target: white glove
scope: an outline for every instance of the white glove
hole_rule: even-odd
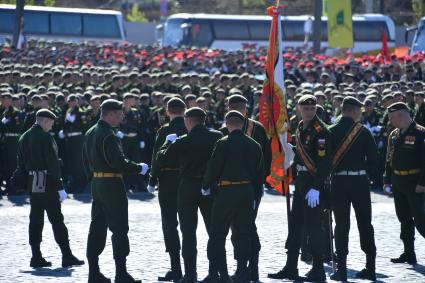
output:
[[[143,149],[145,148],[145,142],[144,141],[140,141],[140,148]]]
[[[372,126],[371,131],[375,133],[380,133],[382,128],[382,127],[378,125],[378,126],[373,127]]]
[[[64,131],[62,130],[60,130],[58,134],[58,135],[60,139],[64,139],[65,137]]]
[[[124,135],[124,134],[122,131],[118,131],[117,130],[116,135],[119,139],[123,139]]]
[[[147,187],[147,191],[150,193],[154,193],[155,191],[155,186],[148,185]]]
[[[10,119],[6,118],[8,117],[3,117],[1,121],[3,125],[4,123],[4,125],[10,122]]]
[[[148,165],[144,163],[142,163],[138,164],[142,166],[140,173],[141,175],[145,175],[147,172],[149,168],[149,167]]]
[[[203,196],[207,196],[211,194],[211,192],[210,188],[203,188],[202,187],[201,192]]]
[[[166,141],[174,142],[177,138],[177,135],[175,134],[170,134],[166,136]]]
[[[69,112],[66,116],[66,120],[67,120],[72,123],[75,122],[76,118],[76,116],[72,114],[69,114]]]
[[[305,198],[307,200],[308,204],[309,207],[314,208],[318,205],[319,205],[319,200],[320,192],[317,190],[313,188],[311,188],[308,192]]]
[[[385,193],[390,194],[392,193],[392,189],[390,185],[384,185],[383,189]]]
[[[62,189],[63,190],[58,191],[59,197],[61,202],[63,202],[66,198],[67,200],[67,195],[66,191]]]

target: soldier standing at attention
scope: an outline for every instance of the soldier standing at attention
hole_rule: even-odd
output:
[[[28,183],[30,186],[30,201],[31,207],[29,229],[29,241],[32,250],[31,267],[47,267],[51,266],[51,262],[47,262],[43,257],[41,253],[40,246],[42,239],[42,233],[44,222],[44,211],[46,211],[54,233],[54,237],[60,248],[62,253],[62,267],[68,267],[74,265],[83,265],[85,262],[78,259],[72,254],[69,244],[68,231],[64,223],[64,218],[61,211],[61,201],[65,200],[67,196],[62,184],[57,148],[54,138],[49,133],[56,118],[53,112],[43,109],[36,112],[36,121],[34,125],[20,137],[18,145],[18,170],[22,170],[28,172],[30,179]]]
[[[244,124],[242,130],[244,133],[260,144],[263,153],[264,169],[264,177],[263,184],[265,183],[265,179],[270,173],[272,155],[270,142],[265,129],[262,124],[254,120],[247,118],[247,106],[248,100],[242,95],[235,94],[228,98],[228,107],[229,111],[235,110],[241,113],[245,116]],[[251,231],[250,249],[251,253],[249,260],[249,265],[250,281],[258,281],[259,277],[258,263],[259,259],[259,253],[261,249],[261,245],[255,222],[263,193],[263,186],[260,191],[256,191],[255,200],[255,206],[253,228]],[[220,129],[224,135],[228,135],[228,129],[224,127]]]
[[[376,249],[374,237],[374,231],[371,221],[372,214],[371,210],[370,183],[367,176],[374,176],[378,163],[378,158],[377,147],[371,132],[360,123],[362,113],[360,108],[364,105],[354,97],[348,96],[344,98],[342,105],[342,116],[335,125],[330,127],[334,155],[332,160],[333,178],[331,192],[331,202],[335,217],[335,238],[338,267],[336,273],[331,276],[331,280],[342,281],[347,281],[347,269],[346,265],[347,259],[350,222],[350,211],[352,203],[355,213],[360,236],[360,245],[362,249],[366,254],[366,268],[356,274],[356,278],[376,280],[375,267]]]
[[[84,168],[87,175],[91,180],[91,187],[93,200],[92,205],[92,216],[87,245],[87,255],[89,266],[89,283],[107,283],[111,280],[103,276],[99,269],[98,258],[105,246],[108,227],[112,233],[112,246],[116,269],[115,283],[123,283],[142,282],[139,280],[135,280],[126,270],[126,258],[130,251],[128,236],[128,201],[123,180],[123,173],[134,173],[147,174],[148,165],[142,163],[138,164],[125,159],[120,141],[112,129],[119,126],[124,116],[121,102],[113,99],[106,99],[101,106],[101,118],[94,126],[87,131],[83,146],[83,154]]]
[[[300,109],[302,119],[297,127],[296,136],[296,147],[297,153],[295,159],[297,174],[295,185],[295,191],[292,205],[293,205],[289,220],[290,224],[289,231],[286,243],[287,255],[286,264],[282,270],[277,273],[268,275],[269,278],[276,279],[287,279],[294,280],[298,278],[298,260],[302,239],[303,229],[306,232],[310,240],[311,253],[313,258],[313,267],[302,280],[309,282],[321,282],[326,280],[326,275],[324,270],[322,257],[323,252],[321,247],[323,243],[321,226],[323,211],[323,203],[320,198],[324,191],[324,186],[325,180],[330,173],[331,165],[331,148],[330,133],[324,124],[316,115],[316,98],[312,95],[307,95],[302,96],[298,102]]]
[[[409,113],[409,109],[405,103],[397,102],[388,107],[388,115],[390,123],[397,129],[392,131],[388,138],[388,144],[386,168],[384,178],[384,190],[388,192],[393,191],[396,214],[401,225],[401,230],[400,237],[404,245],[404,252],[397,258],[390,259],[394,263],[403,263],[416,264],[417,262],[414,246],[414,241],[415,227],[422,236],[425,237],[425,148],[425,128],[413,121]]]
[[[235,274],[232,278],[232,282],[250,282],[247,264],[251,255],[250,251],[251,247],[250,242],[252,226],[255,208],[255,196],[261,193],[264,180],[264,167],[261,146],[251,138],[245,135],[242,129],[245,122],[245,116],[238,111],[229,111],[225,117],[226,124],[229,134],[217,142],[204,177],[204,184],[210,188],[218,187],[212,210],[210,232],[210,237],[208,243],[208,258],[212,266],[216,267],[220,275],[210,279],[209,282],[229,282],[229,278],[227,269],[226,258],[225,242],[230,226],[232,226],[232,237],[235,250],[235,258],[237,262],[237,269]]]
[[[180,240],[178,232],[177,195],[178,197],[177,189],[180,182],[179,165],[178,160],[171,160],[166,167],[158,168],[156,160],[156,154],[161,146],[166,142],[166,137],[181,136],[187,133],[184,121],[184,114],[186,106],[184,102],[179,98],[171,98],[167,104],[167,114],[171,121],[159,129],[155,142],[152,159],[149,184],[147,190],[152,193],[155,191],[155,186],[158,181],[158,195],[161,212],[162,228],[166,250],[169,254],[171,263],[171,270],[163,277],[158,277],[158,281],[177,281],[181,279],[182,275],[180,259]]]
[[[197,243],[196,234],[198,218],[198,207],[203,217],[207,232],[209,232],[211,209],[213,200],[210,190],[202,188],[202,179],[206,170],[207,162],[211,156],[216,141],[223,136],[220,132],[207,129],[205,125],[206,112],[199,107],[194,107],[185,111],[185,117],[184,121],[188,134],[180,137],[176,140],[176,134],[171,134],[166,137],[167,141],[157,155],[157,165],[160,169],[167,167],[170,161],[179,160],[180,182],[178,189],[178,212],[182,237],[182,255],[184,260],[185,274],[181,282],[197,282],[196,262],[197,254]]]

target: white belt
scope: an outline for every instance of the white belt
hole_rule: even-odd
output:
[[[296,165],[296,168],[298,172],[301,172],[308,171],[308,168],[305,166],[300,165]]]
[[[126,137],[132,138],[137,137],[137,133],[129,133],[124,135]]]
[[[337,172],[333,175],[344,176],[361,176],[366,175],[366,170],[354,171],[345,170]]]
[[[21,135],[18,133],[5,133],[5,135],[4,133],[5,137],[18,137]]]
[[[72,133],[67,133],[67,137],[71,137],[80,136],[82,135],[82,132],[70,132]]]

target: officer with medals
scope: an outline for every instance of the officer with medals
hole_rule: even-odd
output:
[[[26,171],[29,175],[28,184],[30,188],[30,202],[31,206],[29,230],[29,241],[32,250],[31,267],[47,267],[51,266],[51,262],[46,261],[42,255],[40,248],[40,244],[42,240],[42,233],[44,222],[44,212],[45,210],[53,228],[54,237],[60,248],[62,253],[62,267],[68,267],[74,265],[83,265],[85,262],[78,259],[72,254],[69,244],[68,231],[64,223],[64,219],[61,209],[61,202],[67,198],[67,195],[63,188],[56,142],[49,133],[54,123],[56,116],[50,110],[42,109],[37,111],[36,116],[36,120],[32,127],[21,136],[18,143],[18,170]]]
[[[100,120],[86,132],[83,145],[83,155],[84,169],[87,176],[91,181],[91,190],[93,198],[91,220],[87,246],[87,257],[89,265],[89,283],[105,283],[112,282],[99,271],[98,258],[105,246],[108,227],[112,234],[112,246],[116,269],[115,283],[130,283],[141,282],[140,280],[136,280],[127,272],[126,263],[126,258],[129,254],[130,248],[128,236],[128,201],[123,180],[123,173],[131,174],[138,173],[143,175],[147,173],[148,165],[142,163],[138,164],[125,158],[120,140],[116,135],[113,129],[120,125],[124,116],[122,102],[112,99],[107,99],[101,105],[101,113]]]
[[[337,259],[338,264],[336,273],[330,276],[332,280],[341,281],[347,281],[347,269],[346,265],[347,259],[350,222],[350,210],[352,205],[354,209],[360,236],[360,244],[362,249],[366,254],[366,268],[356,274],[356,278],[372,280],[376,280],[375,267],[376,249],[374,237],[374,231],[371,221],[371,200],[368,176],[374,176],[378,163],[378,158],[377,147],[372,134],[367,128],[360,123],[362,114],[361,109],[363,105],[360,101],[350,95],[344,98],[342,105],[342,117],[338,120],[336,124],[330,127],[332,139],[333,153],[332,163],[333,173],[331,192],[331,203],[335,218],[335,236]]]
[[[297,174],[295,181],[295,191],[292,205],[292,209],[289,220],[290,226],[286,243],[287,255],[286,263],[282,270],[277,273],[269,274],[268,277],[274,279],[288,279],[293,280],[300,279],[307,282],[321,282],[326,280],[326,275],[324,270],[322,257],[323,253],[322,248],[323,243],[321,226],[323,214],[323,203],[321,197],[323,197],[325,179],[329,175],[331,167],[331,146],[330,133],[323,122],[316,116],[316,99],[313,95],[307,94],[301,97],[298,102],[302,119],[297,127],[296,136],[296,149],[297,153],[295,159]],[[298,278],[298,259],[302,241],[303,229],[310,239],[310,246],[313,259],[313,267],[304,277]]]
[[[415,227],[421,235],[425,238],[425,128],[413,121],[409,113],[409,109],[405,103],[397,102],[387,107],[389,120],[395,128],[390,134],[388,138],[388,146],[386,164],[386,168],[384,178],[384,191],[393,193],[396,213],[401,225],[400,239],[404,242],[404,252],[397,258],[390,259],[394,263],[403,263],[416,264],[417,262],[414,246]]]

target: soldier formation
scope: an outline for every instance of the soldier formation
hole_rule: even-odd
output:
[[[0,77],[1,113],[0,133],[2,194],[24,193],[31,187],[30,243],[33,250],[32,267],[49,266],[42,256],[40,249],[42,223],[40,212],[46,210],[54,227],[55,237],[63,253],[63,266],[83,264],[71,252],[60,206],[67,193],[91,192],[93,197],[91,222],[87,248],[90,282],[111,282],[100,271],[98,260],[106,241],[106,229],[111,229],[117,282],[138,282],[126,271],[126,258],[129,253],[127,192],[147,191],[153,193],[158,190],[165,247],[170,256],[171,270],[158,281],[197,282],[197,245],[196,235],[199,208],[209,235],[208,247],[209,271],[204,282],[259,281],[258,262],[261,246],[255,222],[272,160],[270,144],[264,127],[258,122],[259,103],[264,75],[265,49],[249,49],[232,52],[191,48],[160,48],[131,45],[104,45],[30,41],[25,49],[15,50],[3,46],[0,53]],[[296,155],[294,163],[295,189],[289,221],[290,226],[286,246],[288,252],[286,264],[278,273],[269,274],[269,278],[314,281],[326,281],[323,262],[335,261],[338,265],[331,279],[346,282],[350,205],[355,209],[360,235],[360,245],[366,256],[366,267],[355,276],[375,281],[375,248],[370,188],[379,188],[393,195],[404,247],[403,254],[391,262],[417,264],[414,249],[414,229],[425,235],[424,195],[425,191],[425,107],[424,54],[400,57],[393,55],[391,64],[372,56],[340,59],[306,53],[300,50],[287,50],[284,54],[287,104]],[[230,229],[238,268],[232,277],[227,274],[225,239]],[[304,277],[299,277],[297,268],[300,251],[302,260],[312,260],[312,270]],[[335,217],[335,256],[331,250],[331,221],[332,213]],[[183,256],[184,272],[180,269]],[[181,239],[177,230],[180,224]]]

